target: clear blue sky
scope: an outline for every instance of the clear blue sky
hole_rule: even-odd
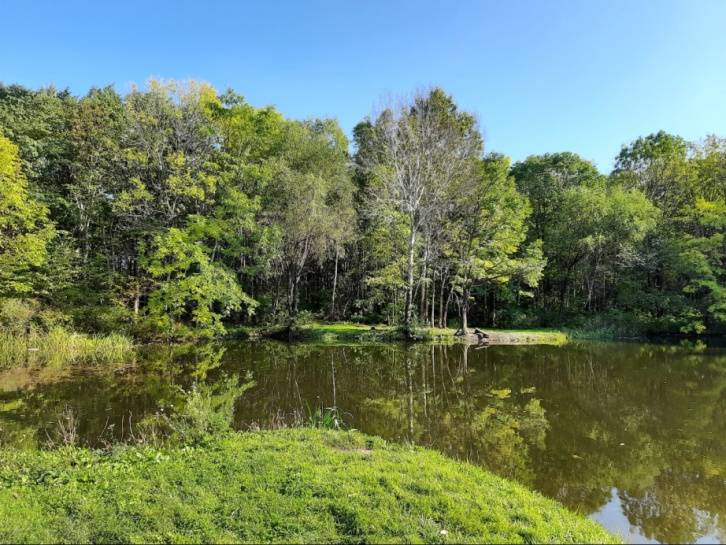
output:
[[[141,84],[150,77],[206,80],[221,90],[230,85],[256,107],[273,103],[286,117],[335,116],[347,132],[369,112],[383,92],[406,93],[421,85],[440,85],[453,95],[462,108],[477,112],[486,131],[488,149],[502,152],[517,160],[544,152],[571,151],[595,161],[601,170],[608,173],[621,144],[662,129],[694,141],[712,132],[726,137],[726,0],[528,1],[419,1],[388,0],[286,1],[71,1],[0,0],[0,81],[36,88],[49,83],[84,95],[92,85],[114,84],[125,93],[132,81]]]

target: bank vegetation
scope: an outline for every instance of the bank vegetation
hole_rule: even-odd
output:
[[[222,93],[205,83],[153,80],[122,95],[112,87],[94,88],[81,97],[50,87],[33,90],[17,85],[0,85],[0,326],[24,337],[61,331],[95,335],[121,334],[143,340],[173,340],[188,337],[216,337],[237,328],[293,328],[310,320],[346,321],[399,328],[404,337],[414,338],[416,328],[560,328],[600,336],[644,334],[724,334],[725,327],[726,142],[713,134],[696,143],[660,131],[623,145],[608,176],[591,162],[565,150],[531,157],[513,164],[505,154],[488,150],[478,117],[463,109],[441,88],[427,88],[384,102],[354,128],[351,142],[333,118],[294,120],[271,107],[253,107],[230,88]]]

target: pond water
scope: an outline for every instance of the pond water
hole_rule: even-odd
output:
[[[245,342],[182,348],[155,347],[143,350],[133,362],[111,368],[79,367],[63,369],[12,370],[0,372],[0,442],[31,447],[42,446],[57,428],[59,410],[68,405],[76,409],[80,439],[92,446],[102,440],[129,439],[129,421],[135,424],[145,416],[183,405],[182,391],[197,382],[213,382],[222,375],[251,373],[256,385],[236,403],[235,428],[240,429],[288,425],[308,420],[311,409],[337,406],[348,426],[392,441],[412,443],[440,450],[451,457],[479,464],[505,477],[512,478],[595,519],[630,542],[723,542],[726,538],[726,350],[698,343],[677,345],[580,342],[559,346],[505,346],[477,347],[397,344],[348,346],[291,345],[271,342]]]

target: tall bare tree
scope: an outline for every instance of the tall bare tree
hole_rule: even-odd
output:
[[[405,226],[408,232],[404,328],[407,335],[411,336],[415,256],[417,237],[447,209],[456,190],[457,183],[467,177],[475,158],[481,157],[483,141],[475,115],[459,111],[451,96],[438,87],[418,90],[413,96],[390,100],[381,108],[373,121],[368,119],[356,127],[357,165],[367,182],[366,192],[369,213]]]

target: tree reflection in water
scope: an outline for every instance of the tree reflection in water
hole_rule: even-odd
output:
[[[487,348],[414,344],[335,346],[259,342],[199,346],[147,348],[134,364],[113,369],[35,370],[0,373],[0,440],[29,447],[38,446],[59,407],[69,404],[78,409],[81,438],[92,444],[108,419],[118,440],[123,423],[160,410],[171,411],[180,404],[179,388],[216,380],[224,373],[244,376],[250,370],[257,386],[236,403],[235,427],[246,431],[253,422],[263,427],[294,425],[306,421],[308,407],[338,407],[346,416],[349,426],[390,440],[435,448],[456,458],[480,464],[501,475],[518,480],[586,514],[603,513],[616,504],[622,522],[643,538],[672,542],[692,542],[702,536],[718,541],[726,538],[726,474],[726,352],[701,345],[672,346],[648,344],[574,343],[563,346],[494,346]]]

